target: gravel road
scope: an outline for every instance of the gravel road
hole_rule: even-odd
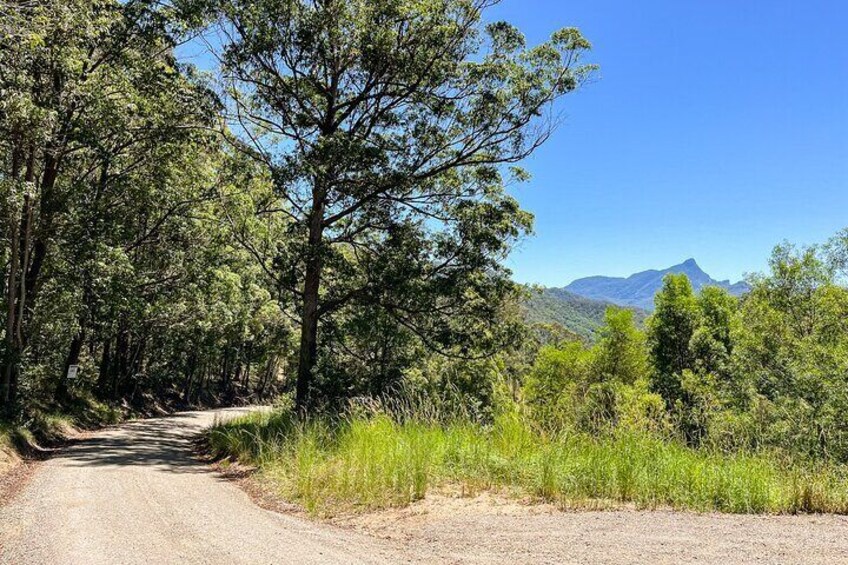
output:
[[[527,506],[485,495],[474,499],[441,498],[435,495],[408,508],[337,520],[335,524],[320,523],[289,514],[266,511],[253,503],[243,491],[192,457],[191,439],[217,417],[227,418],[244,410],[225,410],[183,413],[169,417],[135,422],[99,432],[41,464],[24,490],[0,511],[0,564],[101,564],[288,563],[504,563],[848,563],[848,518],[841,516],[739,516],[656,511],[562,512],[547,506]]]
[[[133,422],[96,433],[44,463],[21,494],[0,511],[0,564],[178,564],[337,563],[395,563],[399,560],[390,543],[352,532],[260,509],[236,486],[223,480],[192,456],[191,440],[201,429],[212,424],[216,416],[224,418],[242,412],[236,409],[181,413],[173,416]]]
[[[827,515],[778,516],[711,514],[668,511],[638,511],[634,510],[564,512],[546,505],[527,506],[505,499],[483,495],[475,499],[433,496],[408,508],[350,518],[344,524],[383,539],[403,542],[408,553],[425,562],[513,565],[519,563],[616,565],[627,564],[751,564],[833,565],[848,564],[848,517]]]

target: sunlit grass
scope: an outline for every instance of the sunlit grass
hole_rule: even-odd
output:
[[[76,396],[63,411],[57,411],[55,407],[30,406],[25,416],[14,422],[0,420],[0,468],[11,466],[23,457],[31,457],[44,447],[59,445],[75,435],[79,429],[92,429],[120,422],[124,417],[124,412],[120,409],[98,401],[90,394]]]
[[[689,448],[676,442],[631,432],[597,438],[581,434],[544,435],[536,432],[517,414],[500,415],[490,427],[456,419],[447,423],[412,417],[394,417],[384,413],[352,415],[341,419],[298,422],[288,412],[254,413],[213,427],[208,436],[211,449],[219,456],[227,456],[257,466],[263,478],[274,484],[282,496],[317,514],[365,510],[406,505],[425,496],[434,487],[458,486],[462,492],[473,493],[493,488],[569,507],[612,507],[630,504],[640,508],[670,507],[680,509],[742,513],[776,513],[819,512],[848,513],[848,484],[843,467],[790,465],[769,454],[726,454],[711,450]]]

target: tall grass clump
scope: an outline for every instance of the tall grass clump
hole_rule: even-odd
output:
[[[689,510],[740,513],[776,513],[821,512],[848,513],[848,481],[842,466],[793,464],[768,453],[725,453],[709,448],[693,449],[678,441],[642,432],[624,431],[600,435],[572,432],[544,433],[535,428],[518,410],[504,411],[487,424],[459,418],[438,419],[431,412],[423,416],[409,409],[393,410],[383,405],[354,408],[341,417],[299,420],[288,410],[252,414],[216,424],[207,435],[212,452],[257,466],[261,478],[273,484],[284,497],[317,514],[367,510],[408,505],[436,488],[471,493],[491,489],[571,508],[601,508],[628,505],[649,509],[664,507]]]

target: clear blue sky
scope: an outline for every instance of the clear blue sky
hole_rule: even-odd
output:
[[[561,287],[577,277],[595,274],[624,275],[643,269],[666,267],[693,256],[712,277],[738,279],[746,272],[763,270],[772,246],[784,240],[805,244],[820,242],[848,224],[848,2],[841,0],[686,0],[504,0],[487,17],[507,20],[522,29],[531,44],[542,41],[560,26],[578,26],[593,44],[592,61],[601,65],[599,80],[562,101],[567,121],[541,150],[525,164],[534,178],[515,192],[522,204],[536,216],[536,233],[514,252],[509,262],[517,280]]]
[[[561,102],[566,120],[551,140],[524,164],[534,178],[514,191],[524,207],[536,215],[535,234],[514,251],[508,262],[517,280],[559,287],[578,277],[596,274],[623,275],[650,268],[665,268],[693,256],[713,278],[738,280],[744,273],[764,270],[772,246],[785,240],[801,244],[821,243],[848,223],[848,0],[505,0],[488,12],[487,19],[510,21],[524,32],[530,44],[540,43],[559,27],[578,26],[594,46],[590,60],[602,66],[596,81]],[[179,54],[203,67],[211,65],[198,43],[181,49]]]

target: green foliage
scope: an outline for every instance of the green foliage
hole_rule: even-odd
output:
[[[631,429],[648,430],[680,438],[693,445],[709,446],[731,454],[739,450],[777,450],[792,456],[812,460],[848,461],[848,436],[842,415],[848,413],[846,398],[848,367],[848,291],[841,284],[841,258],[845,256],[845,238],[839,235],[823,247],[796,250],[788,246],[777,246],[771,260],[771,273],[750,278],[751,292],[739,300],[720,288],[706,287],[696,296],[685,276],[668,276],[656,298],[656,311],[647,322],[647,337],[636,329],[628,312],[610,310],[592,352],[576,344],[542,348],[525,380],[524,396],[534,420],[544,429],[567,429],[604,434],[612,430]]]
[[[700,313],[700,323],[690,339],[690,346],[697,371],[704,373],[711,373],[728,378],[735,340],[741,330],[741,321],[738,311],[738,300],[725,290],[718,287],[705,287],[698,296],[698,306]]]
[[[600,331],[599,341],[590,350],[579,343],[567,343],[557,347],[548,346],[541,349],[525,381],[524,396],[534,421],[545,430],[575,430],[594,433],[603,433],[621,429],[662,432],[666,426],[664,405],[661,398],[649,391],[647,377],[649,369],[644,334],[634,326],[632,311],[610,307],[606,313],[606,324]]]
[[[598,330],[603,326],[605,313],[610,304],[600,301],[578,296],[563,289],[553,288],[546,288],[532,291],[529,297],[523,304],[524,317],[529,324],[556,324],[568,331],[573,332],[583,340],[592,341],[597,339]],[[635,323],[641,327],[648,315],[644,310],[632,308]]]
[[[648,341],[654,370],[652,384],[654,389],[659,393],[672,405],[683,398],[683,392],[680,385],[680,377],[683,371],[692,367],[695,361],[690,346],[690,342],[700,322],[698,304],[687,276],[670,274],[665,277],[662,289],[655,296],[655,312],[648,320]]]
[[[601,382],[610,382],[631,385],[648,374],[648,359],[645,343],[645,335],[634,325],[634,313],[630,310],[609,307],[605,314],[604,323],[599,332],[599,338],[594,349],[592,369],[592,378]]]
[[[118,421],[128,413],[207,403],[232,403],[278,396],[325,415],[304,421],[286,409],[217,427],[209,440],[216,451],[258,463],[311,510],[322,511],[331,498],[364,508],[407,503],[448,480],[473,488],[511,487],[569,505],[589,499],[729,511],[844,510],[848,431],[848,231],[817,248],[776,247],[767,273],[750,278],[750,293],[739,299],[709,286],[696,295],[686,276],[668,275],[642,332],[643,312],[617,309],[554,289],[531,295],[513,281],[503,259],[532,228],[532,218],[507,191],[509,181],[529,178],[517,165],[553,132],[552,110],[561,97],[576,90],[596,69],[582,60],[591,45],[572,27],[533,47],[514,26],[485,17],[488,0],[196,0],[170,3],[91,0],[0,2],[0,404],[11,423],[0,429],[0,443],[60,437],[69,425],[91,426]],[[181,40],[213,21],[222,27],[220,92],[174,54]],[[70,365],[81,367],[76,381],[64,378]]]
[[[483,25],[489,2],[477,0],[382,1],[222,0],[209,2],[227,32],[221,55],[223,77],[238,117],[239,139],[272,174],[282,215],[291,221],[290,234],[277,259],[277,283],[301,324],[296,396],[300,406],[320,404],[356,389],[369,372],[373,382],[393,383],[422,349],[468,359],[489,355],[514,341],[519,325],[516,318],[500,316],[503,307],[519,293],[502,262],[516,241],[531,230],[532,218],[505,189],[506,168],[532,153],[550,135],[554,122],[548,119],[553,102],[578,88],[596,68],[581,61],[590,44],[572,27],[554,33],[547,42],[529,48],[519,30],[504,22]],[[511,169],[513,179],[527,178],[521,170]]]
[[[524,393],[525,397],[534,419],[545,427],[553,428],[567,426],[575,415],[569,404],[579,392],[580,387],[588,382],[591,360],[589,352],[579,343],[568,343],[558,348],[550,346],[545,347],[540,350],[535,362],[526,379]]]
[[[284,230],[279,220],[247,222],[246,215],[257,215],[254,205],[267,200],[271,185],[267,172],[228,149],[212,131],[221,108],[216,98],[191,69],[178,64],[173,54],[181,24],[174,13],[151,3],[102,0],[74,0],[70,2],[0,2],[0,225],[4,324],[0,330],[0,405],[17,420],[52,411],[93,413],[79,407],[80,397],[143,408],[162,402],[229,399],[275,388],[277,369],[286,353],[288,326],[252,251]],[[72,384],[63,379],[69,365],[81,366],[80,378]],[[261,376],[248,384],[251,364]]]
[[[848,460],[848,437],[842,416],[848,408],[844,391],[848,390],[848,341],[848,291],[840,283],[840,258],[844,256],[845,238],[837,237],[823,247],[798,250],[786,245],[776,247],[771,258],[771,273],[750,278],[751,292],[739,301],[718,288],[706,288],[695,298],[684,280],[670,276],[657,297],[657,311],[647,324],[652,366],[652,387],[665,397],[675,428],[691,442],[711,444],[723,450],[777,448],[794,455],[812,459]]]
[[[771,276],[754,279],[751,293],[741,306],[745,327],[737,346],[739,370],[745,377],[762,411],[761,420],[763,441],[809,456],[848,460],[848,432],[844,416],[848,411],[848,290],[836,284],[833,272],[815,248],[794,251],[791,247],[779,246],[771,258]]]
[[[631,503],[640,508],[670,507],[690,510],[744,513],[848,512],[848,484],[839,469],[793,466],[765,455],[725,455],[705,449],[697,450],[640,433],[624,433],[599,439],[583,434],[544,435],[537,432],[514,411],[501,414],[489,428],[463,421],[445,424],[407,414],[378,413],[352,415],[333,422],[318,420],[298,424],[286,413],[254,414],[220,424],[207,433],[209,441],[218,456],[229,456],[260,467],[261,476],[288,499],[300,504],[310,512],[325,515],[343,511],[360,511],[408,504],[441,487],[458,486],[468,495],[486,489],[507,489],[519,496],[527,495],[568,508],[582,507],[595,508]]]

